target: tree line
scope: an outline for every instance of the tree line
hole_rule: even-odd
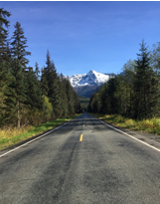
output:
[[[129,118],[140,120],[147,119],[160,116],[160,43],[154,44],[152,48],[149,48],[143,40],[142,41],[136,60],[130,60],[124,64],[123,68],[123,72],[119,74],[112,78],[110,78],[108,82],[104,84],[100,90],[92,95],[89,103],[88,110],[95,113],[115,114],[119,114]]]
[[[46,59],[46,63],[44,67],[40,70],[37,61],[35,64],[35,68],[28,66],[29,61],[27,58],[27,56],[32,54],[27,50],[27,39],[24,34],[23,30],[20,23],[18,21],[14,26],[15,30],[10,40],[9,37],[9,25],[10,23],[8,19],[10,17],[11,13],[7,11],[0,7],[0,127],[8,125],[13,126],[17,126],[19,129],[22,125],[31,124],[40,124],[54,118],[65,116],[81,112],[81,108],[78,96],[72,87],[68,79],[61,74],[59,75],[56,70],[54,63],[50,57],[49,51],[47,51]]]

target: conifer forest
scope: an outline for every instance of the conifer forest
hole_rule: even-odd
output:
[[[115,77],[109,79],[109,81],[97,92],[92,95],[89,104],[89,111],[92,112],[97,113],[116,114],[121,115],[127,118],[130,118],[138,120],[149,119],[160,116],[160,44],[159,42],[155,44],[150,48],[147,46],[144,40],[141,41],[140,46],[139,52],[136,60],[129,60],[123,67],[123,71]]]
[[[12,126],[19,128],[28,124],[36,125],[60,117],[82,112],[82,108],[77,94],[73,89],[68,79],[61,74],[58,74],[54,63],[51,59],[49,51],[46,49],[46,60],[44,68],[39,68],[38,62],[35,62],[35,67],[28,66],[29,61],[26,57],[32,54],[28,50],[27,39],[19,21],[14,24],[14,31],[10,40],[9,37],[9,29],[10,23],[9,18],[11,13],[0,7],[0,127]],[[148,47],[145,40],[141,40],[139,52],[137,55],[137,59],[133,60],[129,59],[123,66],[123,71],[119,74],[110,78],[98,91],[92,94],[88,107],[88,112],[110,114],[118,114],[128,118],[139,120],[148,119],[155,117],[160,117],[160,42],[156,42],[152,47]]]
[[[77,113],[81,112],[81,108],[78,96],[70,84],[69,80],[62,75],[63,74],[58,75],[53,61],[51,60],[49,51],[47,51],[46,58],[45,66],[39,69],[38,62],[35,63],[35,67],[28,66],[29,61],[26,57],[32,53],[28,51],[27,39],[20,23],[16,22],[14,26],[15,30],[10,40],[9,37],[9,29],[10,23],[9,18],[11,13],[0,7],[0,127],[11,126],[19,128],[28,124],[37,125],[52,119]]]

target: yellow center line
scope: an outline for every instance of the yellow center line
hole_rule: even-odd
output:
[[[82,142],[83,138],[83,134],[80,135],[80,140],[78,141]]]

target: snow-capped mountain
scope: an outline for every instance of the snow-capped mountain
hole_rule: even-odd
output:
[[[65,77],[68,78],[75,91],[79,94],[78,95],[87,97],[91,97],[92,93],[93,93],[99,89],[102,85],[103,84],[109,80],[110,75],[100,73],[93,70],[91,70],[86,74],[79,75],[77,74],[70,77]]]
[[[109,77],[109,75],[107,75],[97,72],[93,70],[90,70],[87,74],[79,75],[74,75],[70,77],[69,78],[71,85],[75,88],[81,86],[99,86],[103,84],[108,81]]]

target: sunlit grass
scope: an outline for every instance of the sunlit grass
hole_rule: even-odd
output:
[[[149,120],[147,119],[148,120],[137,121],[132,119],[126,118],[120,115],[114,115],[96,114],[91,114],[106,122],[119,127],[131,129],[132,130],[136,130],[146,132],[157,134],[160,134],[160,118],[153,118]]]
[[[4,149],[10,146],[14,145],[27,139],[35,136],[53,128],[66,122],[69,121],[74,118],[78,116],[80,114],[76,114],[76,115],[65,117],[67,118],[59,118],[55,120],[49,121],[41,125],[33,126],[30,125],[26,127],[22,127],[21,129],[13,128],[7,127],[9,128],[0,129],[0,150]]]

